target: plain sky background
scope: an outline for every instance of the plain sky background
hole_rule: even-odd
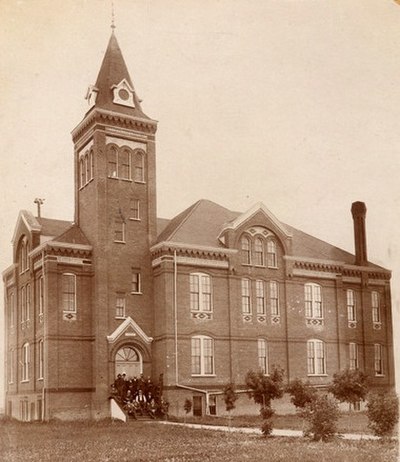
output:
[[[397,326],[400,312],[400,6],[391,0],[114,0],[117,38],[145,113],[160,122],[157,137],[158,216],[169,219],[202,197],[234,210],[244,211],[260,200],[282,221],[350,252],[354,251],[351,203],[359,199],[367,204],[367,235],[369,260],[392,270],[393,310]],[[73,220],[73,147],[70,132],[81,120],[88,107],[84,97],[88,85],[95,82],[110,34],[111,4],[110,0],[0,0],[0,105],[0,136],[2,141],[0,199],[0,268],[4,269],[12,263],[11,240],[19,209],[28,209],[36,214],[35,197],[45,198],[42,215],[46,217]],[[0,314],[0,333],[4,325]]]

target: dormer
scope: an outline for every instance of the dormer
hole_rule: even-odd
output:
[[[113,103],[129,107],[135,108],[134,99],[134,90],[126,79],[124,78],[118,85],[114,85],[111,87],[113,91]]]

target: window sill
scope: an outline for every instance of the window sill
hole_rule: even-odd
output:
[[[126,318],[126,316],[115,316],[115,319],[120,320],[125,320]]]
[[[112,242],[119,244],[126,244],[126,241],[123,241],[115,240]]]
[[[216,377],[216,374],[191,374],[192,377]]]
[[[140,292],[131,292],[131,295],[141,295],[144,293]]]
[[[242,261],[241,265],[243,266],[250,267],[255,266],[251,263],[243,263]]]
[[[328,377],[328,374],[307,374],[308,377]]]
[[[259,268],[266,268],[266,266],[261,264],[255,264],[254,267]]]
[[[375,377],[380,377],[381,378],[385,377],[385,374],[375,374]]]
[[[144,181],[134,180],[135,183],[142,184],[146,184],[146,182]]]
[[[139,218],[129,218],[130,221],[136,221],[140,222],[142,220]]]
[[[21,383],[29,383],[29,379],[25,380],[21,380]]]
[[[268,269],[278,269],[278,266],[267,266]]]
[[[37,379],[37,381],[41,381],[42,382],[44,380],[43,377],[41,377]]]

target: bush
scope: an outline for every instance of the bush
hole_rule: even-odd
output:
[[[246,386],[250,389],[249,393],[249,397],[254,399],[255,403],[259,404],[262,406],[270,406],[271,400],[282,397],[284,392],[283,379],[284,370],[277,366],[273,366],[271,374],[266,377],[262,371],[249,371],[246,375],[245,380]]]
[[[261,430],[264,436],[266,436],[266,437],[271,435],[273,428],[271,420],[267,419],[268,420],[264,420],[261,426]]]
[[[364,401],[368,392],[367,376],[362,371],[347,369],[342,371],[335,373],[333,377],[333,381],[329,388],[329,392],[333,394],[338,401],[349,403],[349,408],[353,403],[353,407],[358,401]]]
[[[309,382],[304,383],[302,380],[297,378],[290,382],[290,383],[286,388],[286,392],[291,395],[291,402],[298,408],[304,408],[307,404],[312,402],[316,398],[317,394],[316,390],[311,386]]]
[[[323,441],[327,441],[333,438],[337,431],[337,423],[339,416],[339,409],[336,401],[326,396],[318,396],[307,404],[299,414],[309,423],[307,430],[305,432],[305,436],[313,435],[313,439],[316,441],[322,440]]]
[[[399,400],[395,392],[384,393],[380,393],[370,394],[368,398],[367,407],[367,414],[369,421],[368,425],[376,436],[382,437],[391,435],[399,419]]]
[[[235,408],[235,402],[238,398],[237,394],[235,392],[235,386],[232,382],[224,387],[223,392],[224,401],[226,406],[226,411],[230,412],[232,410]]]

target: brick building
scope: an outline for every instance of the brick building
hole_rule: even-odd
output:
[[[352,205],[355,240],[355,256],[281,222],[261,203],[242,214],[206,200],[200,200],[171,220],[157,218],[155,143],[157,123],[144,113],[113,32],[95,85],[89,88],[87,98],[90,108],[73,132],[75,176],[75,217],[73,223],[36,216],[25,210],[20,212],[13,237],[13,264],[3,272],[5,291],[6,413],[21,420],[88,417],[99,418],[110,415],[109,388],[118,372],[125,372],[129,376],[164,376],[164,391],[175,413],[186,397],[193,398],[196,413],[224,411],[219,399],[222,386],[233,381],[240,388],[249,369],[261,369],[267,374],[273,364],[284,367],[286,381],[299,376],[319,386],[327,385],[336,371],[347,367],[364,369],[375,387],[392,387],[394,383],[390,280],[390,271],[368,262],[365,229],[366,206],[359,201]]]

